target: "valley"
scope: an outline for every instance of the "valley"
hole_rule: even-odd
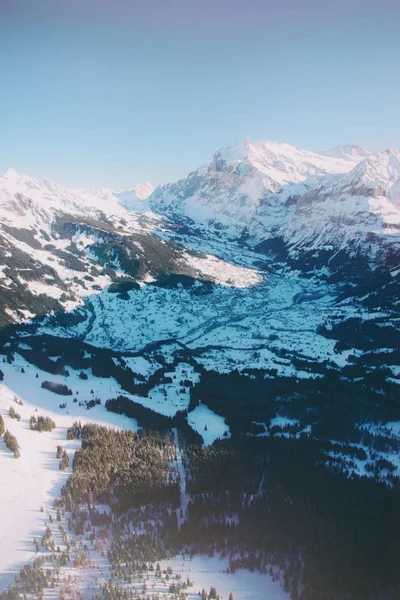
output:
[[[122,191],[68,189],[48,180],[37,180],[10,170],[0,179],[0,416],[20,447],[17,459],[1,437],[0,469],[7,486],[0,496],[3,523],[0,527],[0,600],[16,600],[20,597],[102,600],[216,598],[290,600],[395,599],[400,589],[396,570],[400,465],[399,198],[400,158],[397,149],[376,153],[354,146],[319,154],[272,142],[257,144],[248,140],[217,152],[210,163],[175,183]],[[56,422],[52,431],[33,431],[31,417],[37,414]],[[69,458],[61,469],[57,446]]]

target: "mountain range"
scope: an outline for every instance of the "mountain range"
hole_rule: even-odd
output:
[[[6,220],[15,221],[14,210],[25,201],[31,202],[32,212],[42,211],[42,217],[34,220],[24,212],[24,224],[39,224],[46,211],[86,215],[96,214],[123,215],[121,207],[129,211],[150,211],[174,221],[192,223],[210,230],[215,228],[231,239],[246,239],[251,245],[273,239],[280,239],[291,249],[349,248],[353,244],[372,258],[379,247],[390,251],[398,247],[400,231],[400,151],[390,149],[376,153],[358,146],[345,145],[326,152],[316,153],[298,149],[292,146],[273,142],[255,143],[248,139],[233,146],[217,151],[210,163],[189,174],[185,179],[153,188],[149,181],[124,192],[105,189],[68,189],[48,180],[38,181],[9,169],[0,180],[1,200]]]
[[[160,186],[147,200],[148,206],[157,213],[167,214],[172,218],[187,218],[210,227],[214,226],[221,228],[232,237],[246,236],[253,243],[273,238],[281,239],[297,255],[299,250],[311,249],[317,251],[355,246],[373,258],[378,249],[390,252],[394,246],[398,248],[400,229],[399,179],[400,175],[400,150],[387,150],[376,154],[357,146],[344,146],[321,154],[300,150],[290,145],[271,142],[256,144],[247,139],[233,147],[217,151],[210,164],[191,173],[187,178],[176,183]]]
[[[172,416],[178,411],[190,412],[199,398],[226,422],[229,431],[258,435],[268,433],[274,419],[288,419],[290,435],[310,434],[316,438],[361,444],[364,429],[389,427],[385,434],[391,439],[390,423],[400,419],[398,402],[399,364],[399,332],[400,150],[377,152],[349,145],[317,153],[269,141],[257,144],[248,139],[216,152],[208,165],[199,168],[180,181],[153,187],[149,182],[126,191],[107,189],[68,189],[47,179],[37,180],[9,169],[0,179],[0,350],[7,361],[21,360],[53,375],[54,381],[65,382],[66,371],[76,370],[93,379],[108,377],[116,391],[154,413]],[[363,466],[355,463],[352,470],[362,473]]]

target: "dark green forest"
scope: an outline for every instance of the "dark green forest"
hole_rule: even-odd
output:
[[[282,584],[293,600],[394,600],[400,597],[400,580],[398,567],[400,559],[400,489],[398,485],[389,486],[372,478],[347,477],[340,468],[326,467],[324,451],[319,442],[305,435],[297,439],[239,436],[214,442],[210,447],[186,443],[184,435],[178,433],[186,474],[186,486],[189,497],[187,513],[178,521],[180,503],[179,482],[173,433],[168,430],[141,430],[135,433],[76,423],[68,436],[82,438],[82,448],[75,453],[73,472],[62,491],[60,507],[70,513],[69,526],[79,536],[90,521],[91,525],[113,523],[113,540],[107,554],[116,579],[129,580],[145,565],[179,553],[229,556],[229,570],[241,568],[272,574],[275,567],[282,573]],[[100,518],[94,507],[99,503],[107,503],[111,508],[111,516]]]

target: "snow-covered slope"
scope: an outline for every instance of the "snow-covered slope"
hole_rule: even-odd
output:
[[[106,190],[71,190],[48,180],[40,181],[10,170],[0,180],[0,324],[26,321],[36,316],[64,310],[69,311],[83,304],[86,298],[104,290],[119,294],[166,276],[183,277],[218,283],[229,286],[245,287],[254,285],[261,279],[256,271],[227,263],[208,254],[194,253],[154,234],[154,229],[160,235],[163,228],[157,215],[126,210],[119,197]]]
[[[47,179],[37,180],[9,169],[0,180],[0,261],[1,265],[0,286],[1,293],[0,322],[27,320],[38,314],[44,314],[62,309],[70,310],[83,302],[82,298],[92,292],[91,281],[99,290],[112,281],[105,272],[97,271],[96,282],[90,272],[94,264],[90,256],[84,252],[79,235],[94,227],[99,237],[118,228],[122,235],[129,235],[136,231],[147,231],[144,219],[128,212],[118,203],[118,199],[104,190],[71,190]],[[65,235],[66,229],[70,231],[70,236]]]
[[[268,141],[260,144],[256,144],[247,139],[232,147],[217,151],[209,165],[191,173],[186,179],[159,187],[148,199],[149,206],[156,212],[173,212],[204,221],[217,220],[238,232],[246,228],[253,234],[261,238],[273,235],[282,228],[290,217],[297,199],[324,179],[335,175],[349,172],[361,158],[334,158],[298,149],[292,146]]]
[[[135,210],[142,210],[142,201],[149,197],[154,190],[154,186],[148,181],[146,183],[140,184],[135,185],[132,189],[128,190],[120,191],[114,191],[113,195],[118,198],[119,204],[128,210],[134,211]]]
[[[56,215],[62,213],[76,214],[82,216],[99,216],[102,212],[110,215],[121,216],[125,214],[125,210],[116,201],[112,202],[112,195],[103,190],[77,190],[69,189],[47,179],[40,180],[18,173],[12,169],[8,169],[0,179],[0,207],[2,214],[1,222],[27,227],[37,227],[49,222]]]
[[[240,256],[228,245],[247,240],[250,248],[261,241],[258,249],[267,254],[277,241],[284,246],[289,258],[308,272],[326,267],[329,260],[339,251],[351,257],[361,254],[370,265],[382,266],[389,256],[393,264],[400,238],[400,150],[388,150],[375,154],[357,146],[343,146],[320,154],[273,142],[254,143],[247,139],[236,145],[216,152],[210,165],[198,169],[177,183],[160,186],[147,199],[143,199],[153,187],[148,183],[120,193],[105,189],[68,189],[47,179],[39,180],[8,170],[0,180],[0,254],[1,322],[25,321],[37,315],[72,309],[83,304],[85,299],[110,286],[115,293],[171,275],[187,277],[227,286],[246,288],[259,284],[263,276]],[[188,224],[201,235],[194,240],[181,235]],[[218,246],[218,258],[214,256],[213,243],[219,236],[223,243]],[[200,254],[176,245],[173,240],[204,253]]]
[[[375,154],[361,146],[344,145],[325,152],[315,153],[270,141],[255,143],[247,139],[233,146],[217,151],[209,165],[201,167],[180,181],[159,186],[155,191],[149,182],[124,191],[86,189],[70,190],[46,179],[41,181],[19,174],[10,169],[0,180],[0,206],[3,223],[10,226],[36,229],[35,236],[61,214],[107,220],[113,227],[120,226],[122,218],[130,231],[143,227],[142,214],[152,221],[151,228],[160,229],[154,220],[154,213],[181,225],[192,222],[208,231],[217,231],[232,239],[245,238],[254,243],[277,238],[284,241],[292,255],[298,255],[299,251],[329,249],[337,251],[355,246],[370,258],[376,258],[382,249],[398,244],[400,225],[399,199],[400,195],[399,150],[388,150]]]
[[[368,156],[346,175],[335,181],[324,181],[305,194],[298,200],[291,220],[283,230],[283,236],[288,244],[306,246],[319,249],[332,245],[338,248],[348,247],[352,244],[362,250],[370,249],[373,255],[381,249],[382,244],[394,246],[400,242],[400,150],[387,150],[380,153]]]
[[[257,144],[247,141],[216,153],[210,165],[199,169],[182,181],[157,188],[146,200],[150,187],[120,191],[87,189],[71,190],[45,179],[41,181],[9,170],[0,180],[0,414],[21,445],[21,458],[16,462],[0,437],[0,470],[8,484],[0,501],[4,524],[0,529],[0,591],[10,582],[12,573],[36,551],[30,539],[39,535],[44,519],[40,504],[48,515],[54,498],[69,471],[61,473],[54,451],[59,443],[72,454],[77,441],[65,441],[66,430],[76,418],[134,429],[140,424],[172,423],[173,418],[208,445],[218,438],[245,439],[250,436],[321,441],[319,459],[351,476],[378,477],[392,485],[400,471],[398,455],[399,315],[400,269],[392,255],[399,237],[400,179],[400,152],[394,149],[375,154],[361,148],[348,146],[318,154],[271,142]],[[29,419],[38,410],[56,421],[55,431],[41,434],[29,429]],[[362,268],[343,270],[340,250],[357,251],[376,261],[364,260]],[[236,598],[266,598],[266,583],[254,593],[248,579],[233,589]],[[195,560],[190,559],[182,573],[203,585],[204,575],[196,580]],[[282,252],[267,252],[268,242],[283,245]],[[15,406],[21,415],[21,422],[11,418],[9,408]],[[222,590],[232,589],[222,581],[234,575],[214,579]],[[310,259],[320,254],[318,265]]]
[[[399,151],[391,150],[376,154],[357,146],[344,146],[318,154],[275,142],[254,143],[247,139],[232,147],[217,151],[209,165],[190,173],[186,179],[157,188],[146,202],[152,210],[178,220],[186,217],[204,226],[222,229],[231,237],[250,236],[256,243],[269,238],[282,238],[289,247],[294,244],[305,249],[314,249],[317,245],[338,250],[355,236],[360,236],[359,243],[368,254],[371,237],[383,243],[392,243],[399,231],[400,219],[398,203],[400,184],[398,164]]]
[[[374,153],[372,151],[358,145],[346,144],[337,146],[327,151],[320,152],[319,154],[330,157],[337,158],[355,159],[355,160],[364,158]]]
[[[17,172],[10,167],[0,178],[0,196],[1,222],[7,222],[25,227],[42,225],[61,213],[65,213],[96,218],[105,214],[109,218],[128,218],[125,204],[129,208],[131,203],[139,203],[150,195],[154,188],[151,183],[137,184],[130,190],[117,192],[110,189],[85,188],[79,189],[70,189],[60,185],[48,179],[39,180]]]

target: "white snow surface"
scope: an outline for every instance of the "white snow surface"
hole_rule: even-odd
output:
[[[226,262],[213,255],[207,255],[204,257],[197,257],[185,252],[182,258],[188,265],[198,271],[199,276],[205,276],[211,278],[215,283],[226,286],[240,288],[245,288],[253,286],[262,281],[262,275],[255,270],[243,267],[239,267]]]
[[[371,234],[394,241],[400,236],[400,150],[388,150],[375,154],[365,149],[348,145],[317,154],[274,142],[255,143],[247,140],[230,148],[218,151],[210,165],[191,173],[186,180],[159,187],[146,199],[151,186],[120,192],[109,190],[70,190],[48,180],[40,181],[9,170],[0,179],[0,207],[2,224],[32,231],[38,240],[40,229],[49,234],[53,220],[64,213],[98,219],[105,215],[110,223],[122,228],[121,235],[152,229],[167,237],[159,216],[144,212],[151,208],[161,213],[176,212],[211,226],[222,222],[229,235],[247,229],[255,240],[281,234],[297,253],[306,245],[313,248],[341,248],[354,239],[361,246]],[[354,307],[349,303],[332,308],[333,289],[317,277],[306,280],[293,271],[275,273],[272,265],[259,267],[266,257],[232,244],[218,233],[215,237],[181,238],[205,254],[201,256],[182,251],[183,262],[217,284],[211,294],[199,294],[193,302],[193,291],[185,288],[168,289],[142,285],[141,289],[129,292],[127,301],[105,291],[111,280],[106,274],[95,277],[96,291],[84,278],[86,273],[74,271],[51,253],[14,238],[4,231],[5,239],[40,263],[53,268],[71,293],[63,304],[70,310],[86,301],[94,318],[65,329],[45,321],[38,332],[77,337],[87,342],[124,351],[138,351],[161,339],[170,341],[160,351],[168,364],[177,342],[199,351],[198,362],[205,368],[227,373],[235,369],[275,369],[279,376],[318,377],[314,373],[296,369],[289,357],[282,359],[282,350],[293,351],[310,360],[327,360],[344,367],[357,350],[335,351],[335,341],[317,333],[317,326],[335,318],[359,317],[369,319],[387,315]],[[182,363],[169,371],[172,383],[156,385],[145,399],[125,393],[115,380],[95,378],[88,372],[88,380],[81,380],[73,369],[69,378],[43,373],[18,356],[13,364],[3,363],[4,382],[0,387],[0,413],[21,446],[21,458],[15,460],[0,438],[0,470],[7,484],[0,490],[0,592],[10,582],[11,574],[33,557],[32,537],[43,533],[42,505],[46,512],[70,471],[60,472],[54,452],[58,443],[72,453],[77,442],[66,442],[66,429],[75,420],[95,422],[131,429],[138,427],[134,420],[108,412],[102,404],[88,411],[78,403],[98,397],[102,402],[121,393],[169,417],[189,406],[190,388],[179,384],[184,378],[196,383],[198,375],[189,364]],[[282,591],[269,586],[266,576],[244,572],[222,575],[220,560],[197,557],[181,566],[200,588],[215,585],[221,594],[233,592],[235,599],[286,598]],[[208,445],[229,431],[224,419],[201,404],[188,415],[188,421]],[[36,296],[43,294],[60,300],[63,290],[48,278],[38,281],[25,280],[23,268],[15,275]],[[134,372],[149,377],[160,365],[147,354],[123,359]],[[29,416],[37,413],[51,416],[58,426],[51,434],[29,431]],[[79,401],[57,395],[39,387],[44,378],[70,386]],[[86,253],[85,264],[90,269],[91,248],[99,239],[80,230],[72,239]],[[31,320],[34,315],[28,309],[13,313],[16,322]],[[270,425],[295,425],[294,421],[277,415]],[[57,250],[65,251],[69,240],[51,239]],[[10,405],[23,417],[20,423],[7,416]],[[8,287],[13,282],[0,270],[0,287]],[[381,425],[399,436],[398,422]],[[13,401],[15,393],[24,402],[21,407]],[[388,364],[396,377],[400,366]],[[356,461],[359,473],[364,472],[364,465]],[[399,472],[399,460],[390,455]],[[66,400],[67,409],[58,408]]]
[[[67,441],[66,436],[67,428],[71,426],[74,420],[79,420],[83,423],[91,422],[124,429],[137,429],[137,422],[122,415],[107,412],[103,406],[97,406],[88,411],[69,400],[68,412],[59,409],[58,404],[65,401],[65,397],[59,396],[40,388],[36,390],[28,373],[35,367],[25,365],[27,373],[21,374],[21,365],[16,362],[12,365],[1,365],[6,374],[4,383],[0,385],[0,412],[5,422],[5,427],[16,437],[21,449],[21,456],[17,460],[6,447],[3,438],[0,438],[0,471],[4,483],[0,491],[0,592],[12,583],[13,578],[20,568],[34,558],[34,547],[32,541],[35,536],[39,539],[43,535],[45,518],[55,498],[59,496],[61,488],[71,472],[73,453],[78,448],[79,442],[75,440]],[[31,415],[41,415],[48,416],[54,420],[57,427],[51,432],[40,432],[29,430],[29,420]],[[59,460],[55,458],[57,444],[66,449],[70,459],[70,466],[64,471],[59,471]],[[11,405],[21,417],[21,421],[11,419],[8,414]],[[14,396],[24,404],[20,405],[14,401]],[[42,379],[32,379],[38,382]]]
[[[361,147],[348,145],[336,148],[328,152],[316,153],[269,141],[257,144],[248,139],[236,145],[216,152],[210,164],[197,170],[178,182],[158,187],[145,203],[155,212],[181,215],[207,225],[222,224],[229,235],[240,235],[245,231],[257,242],[273,235],[281,237],[290,244],[315,247],[333,244],[338,249],[358,236],[360,244],[367,244],[367,233],[379,234],[385,241],[388,235],[400,240],[400,211],[399,207],[400,189],[399,150],[388,150],[375,154]]]
[[[343,159],[341,158],[350,159],[354,159],[355,162],[361,158],[361,159],[374,153],[373,151],[358,145],[346,144],[337,146],[327,151],[319,152],[319,154],[329,157]]]
[[[128,210],[140,210],[142,201],[146,199],[154,190],[154,186],[148,181],[142,184],[136,184],[131,190],[116,191],[112,193],[119,200],[119,204]]]
[[[208,407],[201,403],[192,411],[188,415],[187,419],[192,428],[202,436],[205,445],[211,445],[215,440],[223,437],[224,433],[228,434],[224,437],[230,437],[229,428],[226,423],[224,418],[218,415]]]
[[[231,592],[235,600],[289,600],[289,595],[283,591],[279,580],[274,581],[269,575],[262,574],[241,569],[232,574],[227,572],[229,562],[227,558],[221,560],[218,556],[210,557],[196,554],[191,560],[177,556],[170,560],[160,562],[161,568],[165,569],[170,565],[175,573],[180,573],[183,581],[188,577],[194,584],[189,593],[190,600],[199,597],[198,592],[204,588],[208,593],[211,585],[215,587],[222,600],[227,600]]]
[[[9,169],[0,179],[0,208],[3,213],[3,221],[10,225],[38,230],[58,214],[62,213],[99,218],[103,213],[114,225],[124,220],[131,231],[142,227],[138,219],[145,213],[156,224],[156,217],[149,215],[148,209],[160,214],[178,215],[192,219],[208,227],[220,224],[229,236],[249,235],[254,242],[279,235],[295,249],[304,246],[313,248],[342,247],[355,239],[372,253],[369,236],[376,235],[386,243],[388,239],[400,241],[400,150],[389,149],[375,154],[364,148],[349,144],[319,153],[303,150],[290,145],[267,141],[259,143],[247,139],[231,147],[218,150],[208,166],[199,168],[180,181],[159,186],[154,191],[149,181],[125,191],[106,189],[68,189],[47,179],[40,181]]]
[[[0,209],[2,213],[2,221],[14,226],[26,228],[38,229],[49,223],[54,217],[64,213],[86,217],[100,218],[105,215],[112,221],[116,222],[120,219],[127,221],[130,229],[140,229],[136,216],[125,208],[120,196],[128,198],[134,194],[139,203],[152,191],[153,187],[149,182],[135,186],[132,190],[124,192],[115,192],[110,189],[76,188],[67,188],[47,179],[39,180],[27,175],[21,174],[10,168],[0,178]]]

